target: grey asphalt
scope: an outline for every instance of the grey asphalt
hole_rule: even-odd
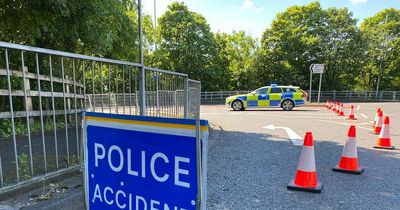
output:
[[[377,106],[381,107],[386,115],[391,116],[392,140],[393,145],[400,149],[400,103],[364,103],[355,105],[358,121],[349,121],[322,107],[296,107],[294,111],[286,112],[276,109],[247,110],[240,112],[235,112],[223,106],[202,106],[201,118],[209,120],[210,128],[208,167],[208,192],[207,205],[208,209],[330,209],[400,209],[400,150],[379,150],[373,148],[378,136],[373,134],[370,122],[374,117]],[[288,127],[302,137],[306,131],[312,131],[314,136],[316,165],[319,179],[323,184],[322,194],[317,194],[287,190],[286,186],[293,177],[297,167],[301,146],[294,146],[283,129],[268,130],[262,127],[272,124],[277,127]],[[28,209],[83,209],[83,196],[80,176],[76,176],[56,184],[56,193],[49,200],[39,201],[37,196],[41,189],[24,193],[0,203],[0,209],[4,208],[15,209],[21,208]],[[331,168],[338,162],[345,141],[348,127],[354,123],[357,127],[357,138],[359,161],[366,171],[361,175],[356,175],[333,172]],[[349,109],[345,109],[346,115]]]
[[[375,112],[378,106],[382,107],[384,114],[391,116],[392,138],[393,145],[400,147],[400,114],[399,103],[385,103],[383,104],[361,104],[356,113],[358,120],[353,122],[337,116],[332,112],[322,107],[299,107],[290,112],[284,112],[279,109],[267,109],[236,112],[221,106],[207,106],[202,109],[202,118],[208,119],[213,128],[209,147],[208,178],[208,209],[400,209],[400,153],[398,149],[394,151],[373,149],[377,136],[371,133],[372,129],[369,121],[373,120]],[[286,186],[295,173],[301,148],[293,145],[283,129],[267,130],[262,127],[271,124],[290,128],[302,137],[306,131],[312,131],[315,142],[315,155],[318,178],[323,184],[322,194],[316,194],[287,190]],[[347,130],[350,124],[357,125],[357,137],[359,161],[366,170],[361,176],[334,172],[330,169],[338,162],[346,138]],[[349,109],[345,109],[346,115]]]

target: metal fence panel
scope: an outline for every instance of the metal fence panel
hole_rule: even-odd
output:
[[[184,83],[188,81],[188,76],[184,74],[142,66],[136,63],[95,57],[33,47],[0,42],[0,194],[27,184],[34,181],[39,181],[58,174],[78,169],[81,159],[81,113],[85,110],[106,113],[110,113],[180,118],[184,117],[186,112],[191,114],[187,118],[199,118],[200,82],[191,80],[189,89]],[[145,112],[141,114],[140,101],[146,102],[142,105]],[[142,80],[144,83],[144,92],[140,89]],[[144,80],[141,79],[141,68],[144,72]]]
[[[400,101],[400,91],[352,91],[321,91],[320,101],[324,102],[328,100],[331,100],[343,102],[369,102]],[[206,91],[201,93],[201,104],[222,104],[225,102],[225,98],[233,95],[244,94],[251,92],[252,91]],[[312,96],[311,101],[316,103],[318,96],[318,91],[313,90],[311,96]]]

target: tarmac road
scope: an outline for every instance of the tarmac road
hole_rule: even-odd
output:
[[[277,109],[248,110],[240,112],[235,112],[223,106],[202,106],[201,118],[209,120],[211,126],[210,131],[208,165],[208,190],[207,207],[212,210],[227,209],[241,210],[246,209],[398,209],[400,204],[400,150],[380,150],[372,148],[377,141],[377,135],[372,134],[371,122],[378,106],[382,107],[384,114],[391,116],[392,144],[400,149],[400,103],[365,103],[355,104],[358,121],[348,121],[344,117],[340,117],[323,107],[297,107],[292,111],[286,112]],[[21,207],[25,209],[84,209],[81,181],[81,176],[76,176],[56,184],[58,190],[50,200],[38,201],[28,195],[37,195],[40,190],[32,191],[0,203],[0,209],[17,209]],[[302,138],[306,131],[312,131],[314,138],[316,165],[319,179],[323,184],[322,194],[317,194],[287,190],[286,185],[294,177],[300,153],[301,147],[293,144],[285,130],[277,127],[286,127]],[[355,124],[357,128],[358,159],[365,170],[362,175],[356,175],[333,172],[331,168],[338,163],[346,137],[347,131],[350,124]],[[262,128],[269,125],[274,125],[274,130]],[[345,109],[346,115],[349,109]]]
[[[290,112],[285,112],[280,109],[247,110],[238,113],[222,106],[203,106],[201,118],[208,119],[213,128],[210,140],[208,170],[208,209],[214,209],[384,209],[398,209],[400,204],[400,150],[380,150],[372,148],[376,142],[378,135],[371,134],[372,130],[370,121],[374,118],[375,112],[378,106],[382,107],[384,114],[391,116],[392,142],[396,147],[400,149],[400,114],[399,103],[393,103],[371,104],[355,104],[358,121],[349,121],[342,117],[337,116],[332,112],[323,107],[299,107]],[[294,132],[303,137],[306,131],[312,131],[314,137],[316,165],[319,179],[323,184],[323,190],[321,194],[317,194],[287,190],[286,186],[294,176],[298,162],[301,146],[296,146],[289,140],[286,132],[282,129],[269,130],[262,127],[271,125],[291,128]],[[350,124],[357,124],[357,140],[359,161],[366,171],[361,175],[356,175],[333,172],[330,168],[338,163]],[[345,109],[346,115],[349,109]]]

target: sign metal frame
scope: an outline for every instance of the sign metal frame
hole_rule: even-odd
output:
[[[324,64],[311,64],[309,68],[310,72],[310,84],[309,97],[309,101],[311,104],[312,87],[312,74],[320,74],[319,81],[318,96],[317,103],[320,103],[320,96],[322,80],[322,75],[324,72]]]
[[[207,164],[208,142],[208,128],[206,129],[203,127],[208,127],[208,122],[204,120],[194,119],[183,119],[165,118],[161,119],[170,119],[174,121],[178,120],[182,120],[192,125],[192,129],[191,132],[193,133],[192,137],[195,138],[196,144],[196,161],[197,192],[195,208],[197,210],[206,210],[206,188],[207,170],[206,172]],[[86,119],[88,115],[95,114],[100,114],[102,113],[87,112],[83,112],[82,117],[82,142],[81,153],[83,153],[84,161],[82,167],[84,174],[83,178],[84,188],[85,203],[86,209],[90,209],[89,186],[88,161],[87,128],[88,124]],[[117,117],[122,115],[112,114],[101,114],[107,117]],[[138,118],[152,118],[156,119],[157,117],[135,116],[131,117]],[[185,129],[186,134],[189,129]],[[153,131],[149,130],[148,132],[150,133]]]

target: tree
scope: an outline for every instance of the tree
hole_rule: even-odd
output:
[[[304,6],[294,6],[290,7],[284,12],[277,15],[276,19],[273,20],[271,27],[264,32],[261,42],[261,49],[258,51],[255,66],[259,80],[259,85],[264,84],[268,81],[289,84],[295,84],[304,87],[308,87],[309,67],[311,63],[325,63],[325,72],[323,78],[323,89],[344,89],[351,88],[352,84],[348,81],[360,72],[359,67],[362,52],[361,47],[362,42],[360,33],[356,25],[357,20],[352,17],[352,13],[345,8],[340,9],[336,8],[330,8],[324,11],[318,2],[314,2]]]
[[[155,66],[161,68],[188,74],[190,78],[203,81],[202,86],[206,89],[212,86],[213,73],[211,70],[211,61],[215,54],[213,38],[213,34],[210,32],[210,28],[203,16],[194,12],[189,11],[187,7],[182,3],[174,2],[168,6],[168,10],[160,17],[158,21],[157,35],[158,49],[153,53],[152,64]]]
[[[9,42],[84,54],[91,55],[102,56],[133,61],[138,61],[138,37],[137,6],[136,1],[128,0],[119,1],[119,0],[102,1],[90,0],[74,0],[66,1],[52,0],[30,1],[19,0],[11,1],[1,0],[0,5],[0,40]],[[150,16],[144,15],[144,28],[145,35],[154,33],[152,31]]]
[[[400,50],[400,10],[392,8],[389,8],[377,13],[374,17],[367,18],[362,22],[361,27],[366,42],[368,43],[367,48],[368,56],[366,60],[367,61],[363,69],[363,76],[358,78],[360,82],[360,88],[365,89],[375,90],[378,80],[378,75],[380,75],[379,90],[395,90],[400,88],[400,60],[399,56]]]
[[[254,60],[254,55],[258,47],[257,41],[250,36],[246,35],[244,31],[234,32],[230,35],[226,33],[216,33],[215,38],[217,54],[214,60],[214,70],[219,72],[220,78],[226,82],[221,82],[220,90],[242,90],[252,88],[251,85],[252,81],[254,81],[252,77],[254,75],[252,67]]]

